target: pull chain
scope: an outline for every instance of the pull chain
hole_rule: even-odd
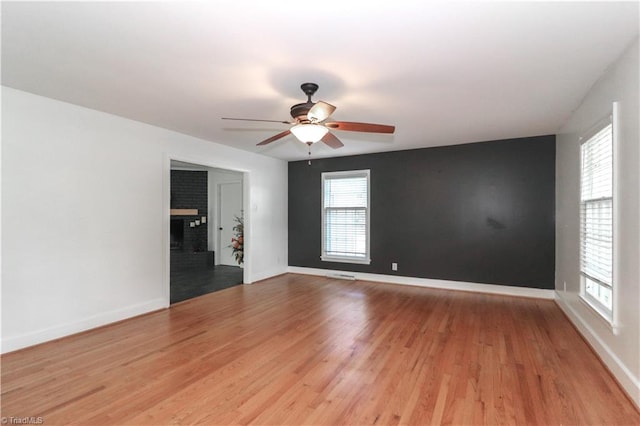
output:
[[[313,143],[307,143],[308,147],[308,152],[309,158],[308,163],[309,167],[311,164],[311,160],[310,156],[311,156],[310,148],[312,144]]]

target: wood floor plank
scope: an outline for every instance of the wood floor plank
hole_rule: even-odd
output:
[[[471,293],[287,274],[249,286],[237,286],[177,304],[172,308],[2,356],[2,417],[42,416],[45,424],[140,425],[187,424],[280,424],[294,425],[353,424],[387,425],[458,424],[583,424],[640,425],[640,415],[609,373],[553,301]]]

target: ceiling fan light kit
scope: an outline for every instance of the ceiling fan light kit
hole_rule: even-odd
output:
[[[315,143],[321,140],[329,131],[327,127],[318,124],[308,123],[298,124],[291,128],[291,131],[297,139],[304,143]]]
[[[294,122],[285,121],[257,119],[235,118],[221,118],[229,120],[272,122],[294,125],[290,129],[280,133],[258,143],[258,146],[269,144],[290,134],[294,134],[297,139],[309,146],[316,142],[321,141],[332,148],[339,148],[345,145],[335,136],[328,129],[360,132],[393,134],[395,130],[395,126],[368,123],[348,122],[339,121],[325,122],[336,109],[336,107],[324,101],[312,102],[311,98],[318,89],[318,85],[314,83],[302,83],[301,88],[308,98],[307,102],[294,105],[289,110]]]

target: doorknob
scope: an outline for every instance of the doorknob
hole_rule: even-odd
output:
[[[223,230],[223,228],[221,227],[219,227],[219,230]]]

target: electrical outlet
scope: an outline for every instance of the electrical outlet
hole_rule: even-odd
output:
[[[391,267],[392,271],[397,271],[398,269],[398,264],[394,262],[394,263],[391,264]]]

